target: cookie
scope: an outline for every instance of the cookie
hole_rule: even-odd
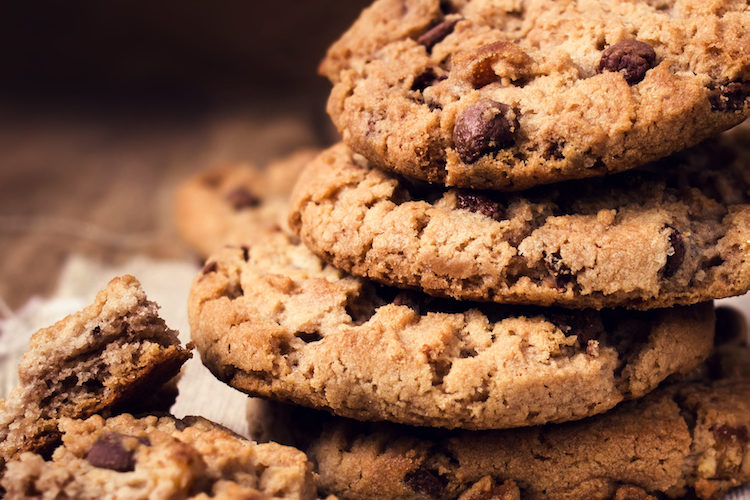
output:
[[[501,431],[451,431],[409,427],[383,423],[361,423],[296,407],[250,400],[249,412],[253,419],[270,420],[276,425],[270,429],[282,428],[293,433],[291,441],[304,448],[316,466],[319,490],[346,499],[454,499],[482,485],[485,490],[513,480],[523,499],[648,499],[681,497],[693,489],[700,499],[718,499],[731,488],[750,481],[750,378],[727,378],[710,382],[697,381],[658,389],[640,400],[627,402],[610,412],[578,422]],[[745,348],[747,366],[750,354]]]
[[[376,168],[341,144],[324,151],[301,175],[291,201],[290,226],[315,253],[342,270],[386,284],[420,289],[431,295],[471,300],[565,306],[571,308],[626,307],[640,309],[685,305],[743,293],[750,290],[750,127],[743,127],[720,138],[653,164],[614,176],[561,183],[514,194],[458,189],[445,189],[409,181]]]
[[[1,483],[7,492],[6,499],[92,499],[111,498],[144,499],[149,498],[190,499],[285,499],[292,500],[316,498],[314,481],[310,464],[303,453],[293,448],[272,443],[260,444],[246,440],[217,425],[198,417],[189,417],[183,420],[151,416],[137,419],[127,413],[107,419],[97,415],[85,420],[61,418],[62,444],[47,461],[39,454],[25,453],[9,464]]]
[[[608,410],[624,399],[642,396],[671,374],[690,371],[711,352],[714,317],[711,303],[683,308],[637,312],[625,310],[575,311],[465,303],[374,286],[370,282],[346,275],[325,263],[279,230],[249,248],[228,248],[210,257],[201,274],[194,279],[189,298],[189,314],[192,336],[204,364],[221,380],[248,394],[288,401],[363,420],[381,420],[449,428],[502,428],[578,419]]]
[[[610,1],[592,2],[565,0],[551,5],[545,0],[504,1],[478,0],[377,0],[330,50],[320,69],[334,84],[327,109],[347,144],[379,166],[427,181],[475,189],[517,190],[562,180],[604,175],[633,168],[683,149],[742,122],[750,113],[750,7],[745,1],[727,0],[707,3],[702,0]]]
[[[228,244],[239,245],[254,242],[264,230],[274,226],[285,228],[288,211],[288,198],[300,171],[318,152],[314,150],[303,150],[260,169],[244,164],[227,165],[213,168],[199,174],[187,181],[178,189],[175,200],[175,220],[180,236],[204,257]]]
[[[97,413],[107,413],[145,398],[178,373],[183,364],[192,354],[180,345],[176,331],[170,330],[158,314],[156,304],[148,300],[138,281],[130,275],[113,279],[97,296],[93,304],[47,328],[38,331],[31,337],[29,349],[22,357],[18,369],[19,382],[0,409],[0,472],[4,462],[14,459],[23,451],[48,452],[59,441],[58,420],[62,417],[85,418]]]

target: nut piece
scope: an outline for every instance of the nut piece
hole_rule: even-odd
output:
[[[514,143],[514,134],[518,127],[517,121],[509,105],[486,99],[478,102],[466,108],[456,121],[453,132],[453,138],[454,146],[461,160],[465,163],[470,164],[475,162],[483,155],[509,146]]]
[[[633,85],[643,80],[647,71],[654,67],[656,56],[654,49],[647,43],[635,40],[627,40],[615,44],[604,50],[599,66],[599,72],[606,71],[621,72],[628,84]]]

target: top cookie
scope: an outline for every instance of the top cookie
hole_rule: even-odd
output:
[[[327,108],[347,144],[379,166],[425,180],[463,187],[514,190],[567,179],[590,177],[626,170],[680,150],[743,121],[750,113],[750,21],[750,6],[744,1],[661,0],[641,1],[610,0],[601,2],[528,0],[524,1],[450,0],[377,0],[330,50],[320,69],[334,84]]]
[[[265,230],[275,226],[286,227],[289,196],[300,172],[308,162],[314,158],[318,151],[311,149],[300,151],[267,165],[263,170],[244,164],[237,164],[218,166],[198,174],[180,186],[175,199],[175,222],[182,238],[204,257],[226,245],[241,245],[252,244]]]

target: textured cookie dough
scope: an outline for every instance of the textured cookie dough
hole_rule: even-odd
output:
[[[23,451],[48,452],[59,442],[58,420],[62,417],[85,418],[97,413],[106,414],[115,408],[146,398],[178,373],[183,363],[192,355],[180,345],[176,332],[169,329],[158,315],[158,305],[148,300],[135,277],[126,275],[114,279],[97,296],[93,304],[47,328],[38,331],[31,337],[29,349],[23,356],[18,367],[19,384],[0,408],[0,472],[4,462],[14,459]]]
[[[520,194],[449,189],[412,182],[376,168],[341,144],[326,150],[303,171],[291,199],[290,227],[315,254],[342,270],[389,285],[421,289],[431,295],[470,300],[562,306],[576,308],[624,307],[642,309],[683,305],[744,293],[750,289],[750,127],[743,126],[715,140],[636,170],[604,178],[581,180],[540,187]]]
[[[197,175],[183,184],[178,190],[175,200],[175,221],[181,237],[204,257],[228,244],[237,245],[253,243],[264,230],[276,226],[287,228],[288,199],[297,177],[306,164],[319,152],[315,150],[303,150],[270,164],[262,170],[245,164],[227,165],[210,169]]]
[[[183,420],[151,416],[137,419],[127,413],[107,419],[95,415],[86,420],[61,418],[62,442],[48,461],[38,454],[23,453],[17,461],[10,462],[1,483],[8,499],[79,499],[83,500],[116,499],[254,499],[275,499],[298,500],[316,498],[312,467],[303,453],[293,448],[272,443],[260,444],[246,440],[217,425],[198,417],[189,417]]]
[[[659,389],[639,400],[627,402],[610,412],[578,422],[502,431],[444,431],[379,423],[372,424],[357,422],[295,407],[251,400],[251,418],[275,422],[275,426],[266,426],[272,438],[285,437],[304,449],[316,465],[319,491],[336,495],[343,500],[398,499],[432,500],[461,498],[478,484],[491,485],[512,481],[520,488],[520,497],[526,500],[631,499],[681,498],[692,489],[702,499],[719,499],[729,490],[750,480],[750,378],[728,378],[711,382],[697,381]],[[278,436],[272,431],[280,428],[295,434]]]
[[[194,281],[189,298],[189,314],[192,336],[204,364],[221,380],[252,395],[286,400],[353,418],[453,428],[503,428],[579,419],[608,410],[624,399],[640,397],[673,373],[690,371],[710,353],[715,319],[711,303],[685,308],[636,312],[624,310],[578,311],[471,304],[378,287],[361,279],[345,276],[278,231],[249,248],[228,248],[210,257],[201,274]]]
[[[750,113],[750,6],[745,0],[563,1],[529,0],[376,0],[330,50],[320,69],[334,84],[327,108],[347,144],[379,166],[428,181],[469,188],[517,190],[562,180],[595,176],[626,170],[686,148],[743,121]]]

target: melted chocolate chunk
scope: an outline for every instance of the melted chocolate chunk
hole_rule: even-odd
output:
[[[429,52],[433,46],[442,40],[452,32],[459,19],[453,19],[451,20],[444,20],[433,27],[429,29],[418,38],[417,42],[425,46]]]
[[[95,467],[108,469],[120,472],[126,472],[133,471],[135,467],[135,463],[132,451],[128,451],[124,446],[122,440],[127,436],[117,433],[103,433],[93,445],[86,456],[86,460]],[[137,438],[143,444],[147,445],[150,443],[144,438]]]
[[[456,121],[453,132],[453,138],[454,146],[461,160],[465,163],[470,164],[475,162],[483,155],[509,146],[514,143],[514,134],[519,125],[514,117],[509,117],[511,110],[509,106],[486,98],[470,106],[463,111]]]
[[[672,230],[669,236],[670,248],[671,253],[668,253],[667,260],[663,270],[663,275],[666,279],[672,277],[679,269],[683,263],[686,251],[684,241],[680,232],[675,228],[669,226]]]
[[[712,427],[711,429],[717,441],[722,442],[738,442],[744,445],[750,442],[750,436],[747,427],[741,426],[736,427],[727,425],[722,425],[718,427]]]
[[[262,200],[256,196],[244,187],[239,187],[227,193],[226,198],[235,210],[240,210],[246,208],[251,208],[259,206]]]
[[[493,200],[488,196],[479,192],[466,190],[459,190],[456,192],[457,208],[481,214],[494,220],[499,221],[503,219],[503,210],[499,202]]]
[[[204,275],[215,272],[217,271],[218,267],[217,263],[214,261],[210,261],[212,262],[207,262],[200,273]]]
[[[647,43],[635,40],[627,40],[615,44],[604,50],[599,66],[599,72],[606,71],[621,72],[628,84],[633,85],[643,80],[647,71],[655,66],[656,55],[654,49]]]
[[[731,82],[718,88],[709,95],[709,100],[711,104],[712,110],[726,112],[742,110],[747,103],[750,92],[750,83],[746,82]]]
[[[407,473],[404,477],[404,482],[416,493],[426,495],[434,499],[438,499],[442,496],[444,488],[444,481],[435,473],[421,468]]]

